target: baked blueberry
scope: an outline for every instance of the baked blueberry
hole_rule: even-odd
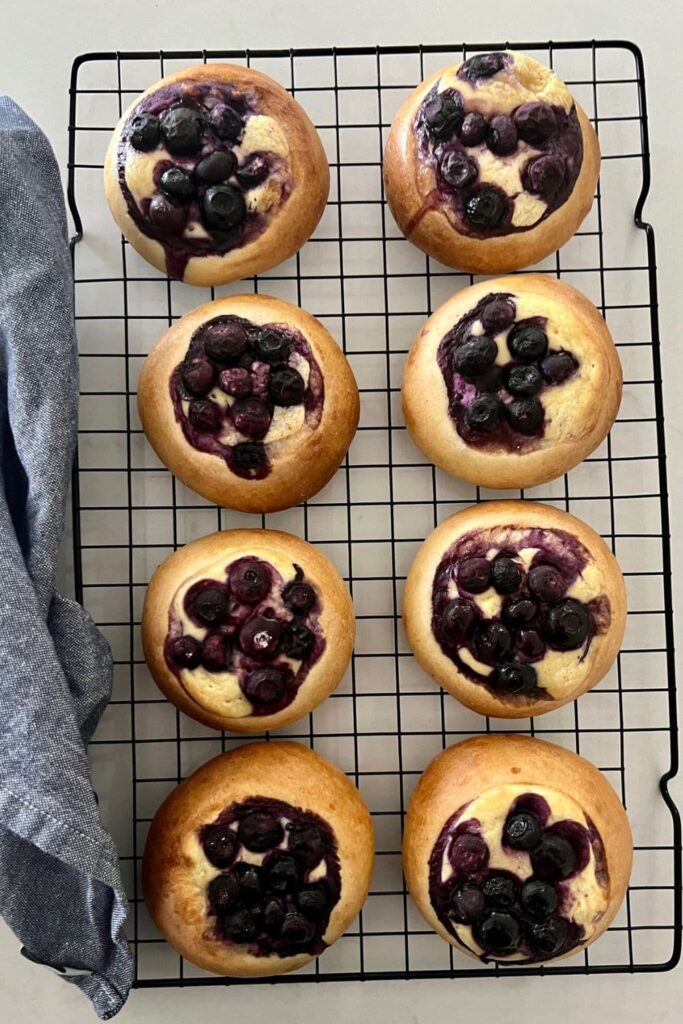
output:
[[[161,193],[156,193],[150,201],[148,213],[150,222],[163,234],[178,234],[183,230],[187,222],[187,210],[182,206],[177,204]]]
[[[479,658],[486,663],[495,665],[509,654],[512,648],[512,637],[509,630],[500,622],[490,620],[482,623],[475,636],[475,647]]]
[[[302,660],[306,659],[312,649],[315,638],[313,632],[304,625],[293,620],[286,628],[283,635],[282,648],[286,656],[296,660]]]
[[[329,897],[327,888],[323,885],[319,883],[314,883],[302,887],[295,895],[295,902],[299,910],[307,917],[314,920],[321,918],[328,909]]]
[[[217,913],[223,913],[237,906],[240,898],[240,888],[238,883],[232,875],[228,874],[221,874],[216,877],[209,883],[208,890],[208,897],[211,905]]]
[[[266,464],[267,458],[264,445],[257,442],[245,442],[235,445],[232,449],[232,454],[237,468],[244,470],[256,469]]]
[[[532,161],[527,165],[523,174],[523,180],[527,190],[545,197],[550,197],[554,195],[564,182],[566,171],[566,165],[564,159],[559,154],[540,156]]]
[[[311,941],[315,934],[315,926],[297,911],[288,911],[285,916],[281,928],[281,933],[282,937],[295,944],[302,944]]]
[[[202,210],[204,222],[210,230],[221,231],[229,231],[242,223],[246,215],[246,205],[241,192],[230,185],[214,185],[206,189],[202,198]]]
[[[246,908],[242,908],[227,912],[222,919],[222,926],[226,937],[237,943],[246,943],[255,939],[260,930],[256,915]]]
[[[292,853],[308,868],[316,867],[321,861],[323,854],[323,839],[320,829],[312,824],[291,824],[287,825],[288,840],[287,845],[288,851]]]
[[[239,167],[236,173],[237,179],[242,187],[247,191],[259,185],[267,178],[270,171],[270,167],[267,159],[263,154],[255,153],[248,157],[243,165]]]
[[[249,905],[253,905],[259,902],[263,894],[263,878],[262,869],[257,865],[250,864],[246,862],[239,862],[231,868],[231,873],[238,883],[240,888],[240,898],[241,902]]]
[[[490,585],[490,562],[485,557],[475,556],[462,559],[457,563],[456,571],[458,584],[462,589],[475,594],[484,592]]]
[[[226,825],[219,824],[211,826],[204,830],[203,839],[203,847],[206,857],[214,866],[222,869],[228,867],[235,859],[239,846],[235,833]]]
[[[503,617],[505,621],[513,625],[517,626],[531,622],[537,614],[538,609],[536,603],[532,600],[528,598],[517,598],[507,600],[503,607]]]
[[[506,911],[491,910],[473,924],[473,934],[476,942],[487,952],[502,954],[514,952],[520,946],[523,937],[520,923],[516,916]]]
[[[495,395],[486,394],[478,397],[466,408],[464,416],[465,423],[471,431],[479,433],[491,433],[497,429],[500,424],[503,413],[503,405]]]
[[[520,895],[520,903],[527,915],[537,921],[543,921],[554,912],[558,905],[558,897],[554,886],[540,880],[530,879],[523,884]]]
[[[256,615],[245,623],[240,630],[239,635],[240,646],[244,653],[253,658],[261,660],[270,660],[276,655],[280,647],[283,630],[283,624],[277,620],[260,615]]]
[[[517,633],[516,644],[517,649],[528,659],[533,661],[543,656],[545,652],[545,644],[541,635],[536,629],[521,628]]]
[[[492,335],[504,330],[511,326],[515,318],[515,306],[514,302],[511,298],[497,297],[486,304],[482,310],[480,318],[485,332]]]
[[[189,636],[182,636],[172,641],[169,650],[170,656],[176,665],[182,668],[192,669],[198,666],[201,660],[201,650],[199,642],[193,637]]]
[[[430,134],[440,140],[452,137],[456,132],[463,118],[462,111],[463,102],[460,93],[451,89],[447,89],[428,100],[424,107],[423,115],[425,124]]]
[[[160,127],[158,118],[154,115],[145,113],[146,114],[139,114],[132,119],[129,138],[130,143],[136,150],[145,152],[150,151],[157,147],[160,139]]]
[[[282,670],[271,667],[265,667],[251,671],[244,684],[244,693],[248,700],[257,707],[265,707],[279,703],[284,696],[287,686],[287,678]]]
[[[440,163],[440,170],[441,176],[448,184],[457,189],[462,188],[472,183],[478,175],[478,168],[475,162],[464,154],[456,151],[452,151],[445,154]]]
[[[205,325],[201,333],[201,339],[204,345],[206,355],[212,360],[219,363],[231,363],[240,357],[246,350],[248,343],[248,336],[243,326],[233,321],[222,321],[218,320]]]
[[[498,353],[497,343],[487,335],[471,336],[457,347],[453,353],[452,361],[454,369],[463,376],[473,377],[487,370],[494,363]]]
[[[284,603],[296,615],[304,615],[314,606],[316,599],[315,591],[312,586],[300,580],[297,580],[288,584],[285,588],[282,595]]]
[[[546,831],[539,843],[531,853],[531,863],[534,874],[540,879],[550,881],[559,881],[567,878],[576,870],[577,858],[573,847],[569,841],[563,837]]]
[[[227,595],[223,588],[217,585],[203,587],[195,594],[191,595],[188,603],[191,614],[204,625],[210,627],[216,627],[224,623],[227,617],[229,609],[229,603]]]
[[[179,167],[172,167],[164,171],[160,178],[159,182],[161,190],[170,198],[182,203],[187,203],[191,201],[194,195],[194,185],[191,176]]]
[[[263,907],[263,918],[265,926],[272,931],[278,931],[284,918],[286,910],[285,902],[280,898],[274,895],[268,897],[265,901]]]
[[[444,608],[440,620],[440,630],[445,640],[454,643],[464,640],[475,618],[475,612],[471,602],[460,598],[454,598],[449,601]]]
[[[585,641],[589,631],[590,621],[586,607],[580,602],[571,598],[566,598],[549,610],[547,625],[547,631],[553,645],[561,650],[572,650],[581,646]]]
[[[239,822],[237,833],[238,838],[249,851],[256,852],[264,852],[278,846],[284,838],[284,829],[276,816],[264,810],[255,809],[248,812]]]
[[[239,136],[243,128],[243,124],[242,119],[237,111],[233,107],[228,104],[222,103],[216,103],[210,112],[209,119],[211,126],[217,135],[222,139],[236,140]]]
[[[184,386],[189,393],[196,396],[206,396],[215,384],[215,369],[207,359],[196,358],[185,362],[181,369],[181,378]]]
[[[211,185],[227,181],[235,171],[237,161],[232,151],[217,150],[200,160],[195,168],[194,175],[202,184]]]
[[[564,951],[569,935],[569,926],[565,919],[558,917],[554,917],[542,923],[531,925],[530,935],[534,945],[545,956],[549,957],[558,955]]]
[[[472,380],[477,390],[482,394],[496,394],[504,385],[504,375],[503,368],[494,364],[487,370],[481,374],[476,375]]]
[[[272,364],[285,362],[290,354],[292,343],[290,338],[281,331],[274,328],[266,327],[261,330],[255,338],[252,344],[259,359]]]
[[[484,839],[476,833],[466,832],[459,835],[453,840],[449,853],[449,858],[455,870],[460,873],[467,875],[479,873],[485,870],[489,861],[489,849]]]
[[[471,924],[485,912],[485,902],[483,894],[480,888],[475,882],[465,881],[455,886],[450,895],[450,915],[456,922],[464,924]]]
[[[523,577],[522,572],[512,558],[500,555],[491,562],[491,580],[494,587],[499,594],[509,594],[517,590],[521,585]]]
[[[165,144],[170,153],[184,156],[191,155],[197,152],[201,145],[201,131],[202,127],[200,118],[196,111],[184,106],[177,106],[169,109],[161,115],[160,124],[161,132]]]
[[[513,849],[527,851],[534,849],[540,842],[543,834],[541,826],[537,817],[529,812],[519,811],[508,816],[504,825],[503,838],[504,844]]]
[[[529,572],[527,578],[529,590],[541,600],[547,602],[557,602],[562,596],[566,588],[566,583],[560,572],[556,567],[549,565],[534,566]]]
[[[506,155],[513,152],[517,148],[518,136],[517,128],[512,118],[506,115],[497,115],[491,119],[486,140],[488,148],[497,155]]]
[[[540,389],[543,384],[543,378],[540,371],[537,366],[532,364],[526,365],[522,364],[511,367],[508,374],[506,383],[507,389],[511,394],[517,397],[527,397],[535,395]]]
[[[482,187],[472,194],[465,203],[464,212],[466,219],[475,226],[485,228],[493,228],[498,226],[503,218],[506,208],[505,201],[496,189],[489,187]]]
[[[253,393],[259,397],[265,400],[269,399],[269,389],[272,372],[272,367],[268,364],[259,360],[254,360],[251,367],[252,385]]]
[[[574,373],[578,366],[577,362],[571,354],[563,350],[550,352],[541,363],[541,372],[548,383],[555,385],[563,383],[566,380]]]
[[[284,852],[276,851],[268,860],[265,868],[266,884],[268,888],[281,893],[292,892],[297,886],[302,878],[299,864],[292,855]]]
[[[488,907],[504,910],[510,909],[516,901],[518,893],[518,886],[512,876],[503,872],[492,872],[482,884],[482,893]]]
[[[485,140],[489,128],[489,124],[486,118],[480,113],[475,111],[470,111],[464,118],[460,127],[459,133],[459,137],[462,144],[469,147],[475,146],[480,144]]]
[[[537,683],[537,675],[535,669],[530,665],[524,662],[513,661],[503,663],[497,667],[494,679],[495,686],[514,694],[526,695],[533,692]]]
[[[543,422],[544,416],[544,408],[539,399],[535,397],[517,398],[505,405],[505,415],[510,426],[515,432],[531,435],[537,433]]]
[[[202,663],[208,670],[217,672],[225,670],[228,666],[230,659],[231,649],[227,638],[219,634],[210,634],[204,640],[202,644],[201,657]]]
[[[252,390],[252,379],[249,370],[239,367],[234,367],[220,372],[218,382],[220,387],[224,392],[233,397],[239,398],[248,396]]]
[[[288,367],[282,367],[275,370],[270,377],[269,388],[269,396],[275,405],[286,407],[300,404],[303,399],[306,388],[304,380],[297,371]]]
[[[259,398],[253,396],[237,399],[230,410],[235,428],[243,435],[259,440],[267,434],[271,423],[272,415],[270,407]]]
[[[538,102],[530,102],[521,105],[514,112],[514,122],[520,138],[529,143],[536,144],[545,142],[550,136],[554,134],[557,128],[556,116],[551,106]]]
[[[508,347],[512,355],[523,363],[531,363],[543,357],[547,351],[548,339],[544,330],[535,324],[521,323],[513,327],[507,338]]]
[[[240,604],[255,605],[262,601],[270,591],[272,580],[271,571],[266,564],[256,559],[244,558],[232,564],[228,572],[228,582],[230,591],[233,596]]]
[[[491,77],[503,68],[505,63],[505,55],[500,52],[492,52],[475,56],[469,59],[462,64],[459,73],[472,81],[483,78]]]

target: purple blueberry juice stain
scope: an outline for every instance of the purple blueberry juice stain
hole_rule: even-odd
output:
[[[305,426],[314,431],[320,423],[324,401],[324,379],[310,346],[303,335],[289,325],[277,324],[258,325],[239,316],[223,315],[203,323],[192,335],[184,361],[173,369],[169,384],[175,417],[188,443],[198,451],[221,458],[233,474],[248,480],[259,480],[267,477],[271,469],[270,452],[279,441],[267,442],[267,432],[277,406],[291,404],[269,390],[272,370],[294,365],[295,354],[308,365],[309,376],[299,405],[303,406]],[[222,405],[210,399],[211,392],[200,398],[187,388],[188,367],[214,366],[214,388],[231,398]],[[282,360],[273,366],[259,359],[256,347],[259,337],[266,331],[276,332],[285,347]],[[208,400],[212,407],[210,417],[196,415],[198,402]],[[237,433],[239,440],[228,443],[221,437],[228,429]],[[233,407],[240,413],[236,424]]]
[[[537,447],[545,432],[545,411],[542,400],[544,393],[572,379],[581,364],[568,350],[548,350],[547,319],[539,316],[516,320],[516,298],[510,293],[488,293],[443,336],[437,349],[437,362],[447,390],[449,414],[459,435],[466,444],[489,450],[506,450],[514,454],[523,454]],[[508,358],[503,364],[496,361],[500,350],[507,351]],[[472,329],[479,323],[484,332],[476,335]],[[507,317],[496,313],[500,309],[508,309]]]
[[[201,667],[206,671],[218,674],[228,672],[236,676],[240,689],[251,704],[253,716],[271,715],[292,704],[311,668],[320,658],[325,648],[325,641],[319,622],[322,606],[317,588],[306,578],[300,566],[294,564],[294,582],[306,587],[309,598],[303,606],[287,593],[294,583],[285,584],[281,575],[270,563],[252,556],[245,556],[226,564],[223,579],[205,578],[194,583],[185,594],[182,612],[194,625],[206,631],[197,654],[193,646],[189,659],[181,618],[171,605],[169,612],[169,628],[164,647],[165,660],[169,669],[184,687],[181,672]],[[299,662],[298,669],[291,662]]]
[[[118,181],[131,219],[144,235],[160,243],[164,250],[168,276],[181,281],[190,258],[224,254],[253,242],[267,227],[271,216],[249,209],[249,192],[271,177],[281,183],[281,203],[285,203],[292,189],[285,162],[273,153],[252,153],[239,165],[233,147],[238,145],[249,117],[260,113],[256,93],[240,93],[228,83],[191,81],[164,86],[139,101],[128,116],[122,130],[117,152]],[[140,148],[147,154],[159,150],[160,157],[153,171],[154,184],[159,189],[161,175],[171,167],[178,168],[192,177],[192,195],[180,201],[176,195],[158,212],[151,210],[151,202],[163,193],[136,201],[126,180],[126,167],[130,153]],[[195,144],[179,134],[175,140],[164,135],[164,114],[181,107],[196,114],[198,129]],[[135,127],[140,117],[150,117],[159,121],[157,144],[149,147],[134,146]],[[234,123],[230,130],[224,119],[213,117],[211,112],[228,107]],[[187,224],[200,225],[210,237],[193,237],[186,234]],[[215,154],[225,154],[225,159],[198,166]],[[160,154],[171,149],[170,157]]]
[[[479,955],[483,962],[516,955],[515,963],[531,964],[568,953],[585,939],[585,929],[572,919],[573,898],[569,881],[589,864],[591,848],[594,855],[596,883],[605,890],[609,882],[603,843],[593,823],[588,828],[568,818],[550,825],[551,808],[540,794],[529,792],[516,797],[505,815],[501,829],[501,847],[509,852],[514,848],[519,858],[528,857],[528,871],[518,868],[519,873],[490,866],[490,852],[481,834],[482,824],[476,817],[467,815],[469,804],[461,806],[445,823],[433,847],[428,863],[430,901],[441,923],[458,942]],[[562,878],[550,880],[533,875],[532,858],[557,836],[568,843],[573,870]],[[527,842],[521,844],[513,838],[510,822],[520,814],[530,818]],[[456,929],[458,925],[472,928],[473,937],[471,946]],[[448,864],[447,878],[443,879],[444,863]]]
[[[204,936],[210,941],[229,942],[245,946],[249,955],[290,957],[302,954],[317,956],[327,948],[323,939],[332,912],[341,895],[341,868],[335,834],[329,823],[317,814],[275,799],[254,796],[226,808],[215,820],[199,829],[198,838],[209,861],[223,870],[207,886],[207,914],[210,923]],[[262,864],[251,864],[242,859],[245,850],[263,855]],[[312,881],[311,874],[323,862],[325,874]]]
[[[590,553],[574,536],[562,530],[533,528],[521,530],[509,524],[486,531],[469,531],[445,552],[435,572],[432,587],[432,632],[442,651],[468,679],[483,686],[502,701],[553,700],[552,695],[539,684],[537,670],[549,650],[580,651],[580,661],[585,658],[593,638],[606,632],[611,622],[609,599],[603,594],[586,604],[566,597],[566,593],[581,576],[590,560]],[[501,596],[501,610],[494,616],[484,616],[476,601],[476,595],[493,587]],[[499,558],[512,561],[518,569],[512,591],[504,574],[494,575],[490,567]],[[479,672],[463,659],[464,649],[479,663],[484,662],[493,668],[489,674]],[[521,550],[531,548],[537,549],[527,571],[519,557]]]

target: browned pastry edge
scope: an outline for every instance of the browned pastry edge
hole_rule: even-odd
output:
[[[138,383],[138,410],[145,434],[161,461],[186,485],[216,504],[244,512],[273,512],[294,506],[314,495],[331,479],[345,455],[357,428],[360,412],[358,389],[351,369],[339,346],[319,321],[309,313],[283,300],[265,295],[242,294],[207,303],[186,314],[168,329],[145,360]],[[321,370],[325,392],[321,419],[315,430],[304,424],[298,433],[267,446],[271,472],[262,480],[248,480],[234,474],[221,457],[195,449],[187,440],[175,416],[169,384],[172,371],[184,359],[192,334],[204,322],[218,315],[239,315],[259,324],[279,323],[293,327],[304,335]]]
[[[182,281],[191,285],[211,286],[241,279],[260,273],[283,262],[299,249],[313,232],[323,213],[329,192],[329,168],[319,135],[304,109],[275,81],[258,71],[232,64],[209,64],[185,69],[165,77],[147,89],[131,103],[116,126],[105,157],[104,176],[105,194],[115,221],[124,235],[141,256],[162,272],[167,272],[164,248],[160,243],[141,232],[131,217],[118,180],[117,151],[122,129],[128,115],[141,99],[163,86],[186,80],[218,82],[234,85],[237,90],[256,92],[260,113],[277,119],[287,139],[289,150],[288,161],[293,188],[285,203],[271,213],[268,227],[250,243],[222,255],[189,258]]]
[[[512,719],[544,714],[574,700],[597,684],[609,670],[618,654],[626,627],[626,591],[623,577],[616,559],[600,536],[589,526],[574,516],[552,506],[524,500],[498,500],[471,506],[446,519],[423,542],[409,570],[404,594],[403,621],[408,642],[422,668],[440,685],[467,707],[483,715]],[[521,697],[514,700],[500,700],[483,685],[469,679],[441,649],[432,631],[432,587],[435,571],[443,555],[459,537],[471,530],[482,530],[501,525],[565,530],[587,548],[603,579],[603,592],[610,602],[611,620],[607,633],[592,637],[591,647],[595,659],[591,670],[577,687],[564,699],[542,700]]]
[[[300,538],[280,531],[239,529],[215,533],[190,543],[167,558],[155,571],[146,593],[141,626],[143,652],[152,676],[166,697],[186,714],[208,727],[240,733],[259,733],[283,727],[311,712],[338,686],[348,666],[355,638],[355,620],[351,598],[336,568],[319,550]],[[175,593],[182,583],[221,558],[227,562],[251,553],[255,544],[299,565],[319,593],[322,608],[318,622],[325,639],[325,648],[319,660],[314,663],[291,704],[274,714],[226,718],[208,711],[191,696],[168,666],[163,652],[169,626],[169,610]]]
[[[207,915],[205,890],[190,875],[194,858],[204,858],[196,838],[198,828],[213,821],[230,804],[257,796],[281,800],[321,816],[335,832],[341,866],[341,893],[323,937],[328,946],[337,940],[348,928],[367,897],[374,858],[374,838],[370,815],[358,790],[339,769],[315,752],[291,741],[247,744],[210,760],[176,788],[161,805],[152,822],[146,844],[142,872],[144,896],[152,919],[173,948],[195,965],[218,974],[237,977],[261,977],[299,969],[314,958],[307,954],[281,958],[276,955],[260,957],[248,953],[245,946],[205,938],[211,922]]]
[[[439,921],[429,898],[429,856],[446,821],[456,810],[495,786],[524,785],[558,790],[577,802],[596,827],[604,845],[609,881],[608,907],[591,940],[563,955],[572,955],[597,939],[610,925],[623,902],[631,872],[633,853],[631,829],[624,809],[615,791],[602,773],[590,762],[570,751],[547,742],[522,736],[508,734],[482,736],[460,742],[446,749],[431,762],[419,780],[407,811],[403,843],[403,869],[412,898],[429,925],[443,938],[468,955],[474,955],[460,944]]]

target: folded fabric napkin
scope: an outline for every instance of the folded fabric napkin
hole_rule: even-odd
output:
[[[133,959],[124,934],[127,903],[121,883],[116,848],[100,820],[85,748],[110,696],[112,669],[109,647],[83,608],[55,593],[55,571],[77,431],[78,373],[72,298],[72,274],[61,185],[55,158],[44,135],[12,100],[0,96],[0,542],[2,553],[0,577],[0,912],[21,941],[27,957],[65,971],[66,980],[82,988],[103,1020],[112,1017],[124,1003],[133,979]]]

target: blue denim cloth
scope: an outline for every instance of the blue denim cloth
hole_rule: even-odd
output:
[[[83,608],[55,593],[55,573],[77,431],[78,372],[73,310],[72,275],[61,183],[54,155],[44,135],[12,100],[0,96],[0,691],[0,912],[24,946],[25,956],[66,971],[64,977],[87,993],[101,1019],[111,1018],[125,1002],[133,978],[133,959],[124,934],[127,905],[120,878],[116,848],[100,822],[85,748],[110,697],[112,669],[109,647]]]

